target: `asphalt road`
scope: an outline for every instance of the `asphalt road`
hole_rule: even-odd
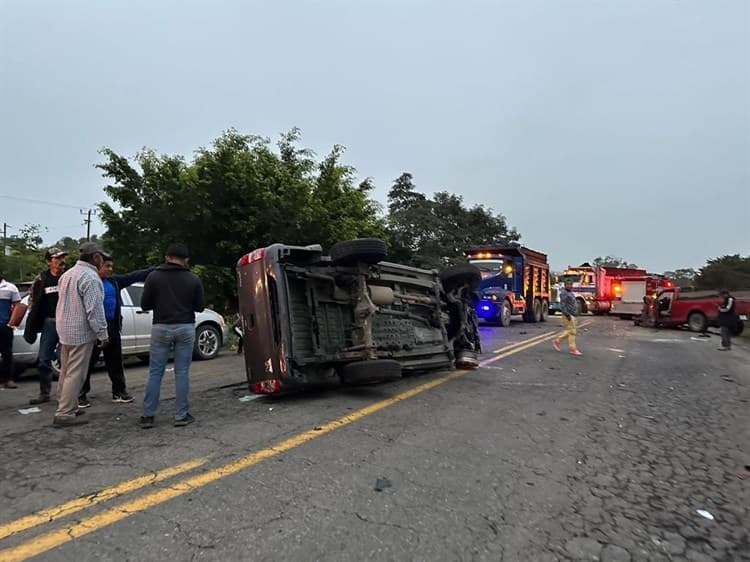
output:
[[[750,463],[750,346],[739,342],[729,354],[716,351],[718,336],[702,340],[685,331],[654,331],[609,318],[586,318],[579,339],[583,357],[554,352],[549,341],[560,320],[537,325],[514,324],[509,329],[483,328],[483,365],[479,370],[430,373],[367,388],[337,388],[278,399],[246,397],[242,359],[228,351],[214,361],[192,364],[192,410],[198,422],[185,428],[171,427],[171,379],[165,378],[166,399],[154,430],[138,428],[139,404],[111,404],[106,374],[95,375],[87,426],[59,429],[51,427],[53,406],[44,404],[41,413],[22,415],[17,410],[38,390],[34,378],[23,379],[21,389],[0,391],[1,451],[0,560],[181,560],[655,560],[750,560],[750,478],[742,479],[743,466]],[[146,369],[132,366],[126,372],[131,392],[141,399]]]

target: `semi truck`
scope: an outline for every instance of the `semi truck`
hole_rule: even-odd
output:
[[[550,285],[549,268],[546,254],[524,247],[519,244],[511,244],[506,246],[482,246],[468,249],[465,254],[469,263],[479,268],[482,279],[478,287],[479,298],[476,308],[477,316],[481,322],[509,327],[512,315],[521,315],[526,322],[544,322],[548,316],[550,303]]]

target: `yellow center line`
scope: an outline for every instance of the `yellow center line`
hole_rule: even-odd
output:
[[[256,464],[264,460],[299,446],[309,441],[343,427],[385,408],[472,372],[472,370],[457,370],[335,419],[281,441],[269,447],[253,452],[221,466],[210,469],[202,473],[182,479],[164,488],[152,491],[79,521],[49,532],[13,547],[0,551],[0,560],[7,562],[21,561],[45,552],[85,535],[112,524],[151,507],[158,505]],[[481,367],[534,346],[542,342],[553,338],[557,332],[551,332],[510,345],[509,350],[481,362]]]
[[[532,341],[539,340],[543,340],[547,336],[551,334],[557,333],[555,330],[550,332],[546,332],[525,340],[509,344],[498,349],[492,352],[495,353],[503,353],[511,349],[521,346],[525,345]]]
[[[46,508],[10,522],[0,525],[0,539],[44,523],[53,521],[123,494],[136,490],[153,483],[158,482],[200,466],[207,462],[207,458],[197,458],[153,473],[122,482],[118,484],[74,499],[58,505]]]

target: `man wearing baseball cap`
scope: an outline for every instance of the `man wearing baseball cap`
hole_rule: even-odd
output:
[[[40,393],[38,397],[31,400],[30,404],[39,404],[50,401],[51,387],[53,369],[52,365],[59,341],[56,329],[55,317],[58,300],[58,282],[65,269],[65,258],[69,254],[56,246],[46,250],[45,257],[47,269],[39,274],[32,284],[27,322],[24,337],[29,343],[33,343],[36,339],[37,334],[41,333],[39,347],[39,373]]]

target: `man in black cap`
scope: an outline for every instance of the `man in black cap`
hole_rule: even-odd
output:
[[[31,400],[30,404],[39,404],[50,401],[51,387],[53,369],[52,362],[56,357],[57,348],[59,340],[56,328],[55,316],[58,299],[58,282],[65,269],[65,258],[69,253],[56,247],[46,250],[45,257],[48,268],[35,278],[30,291],[30,305],[24,336],[27,342],[32,343],[36,340],[36,335],[41,333],[39,347],[39,371],[40,393],[38,397]]]
[[[204,292],[200,279],[188,269],[189,252],[185,244],[171,244],[167,249],[164,264],[157,267],[146,279],[141,299],[142,310],[153,310],[152,328],[151,332],[149,373],[143,405],[143,414],[140,421],[142,428],[153,427],[155,414],[158,408],[161,384],[170,351],[174,350],[174,366],[176,395],[174,421],[174,426],[184,426],[195,421],[189,410],[189,369],[192,357],[195,335],[195,313],[204,310]]]

